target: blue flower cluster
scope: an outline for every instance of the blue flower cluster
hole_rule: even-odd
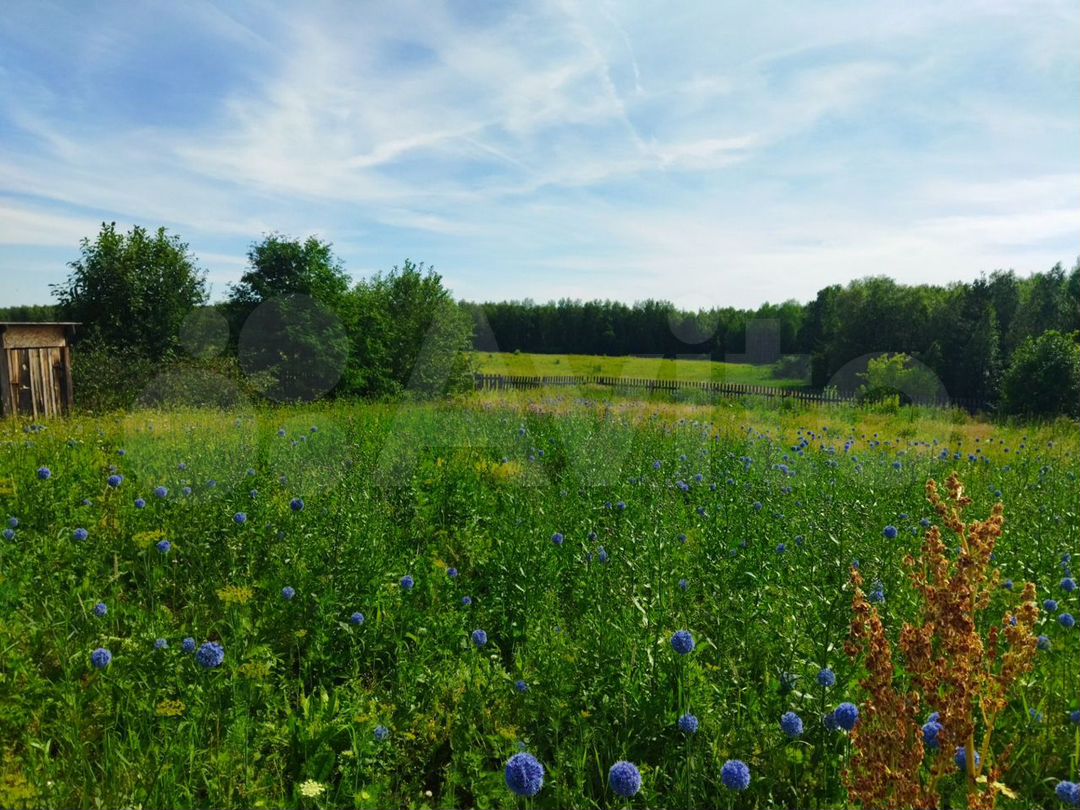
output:
[[[693,651],[695,647],[695,643],[690,633],[685,630],[679,630],[671,637],[671,645],[674,650],[681,655],[686,655]]]
[[[204,668],[209,669],[218,667],[223,663],[225,656],[225,652],[222,646],[215,642],[206,642],[200,647],[196,653],[196,662]]]
[[[516,795],[524,797],[531,797],[537,795],[543,787],[545,771],[541,763],[532,755],[524,751],[511,757],[505,766],[505,780],[508,788]]]
[[[618,761],[609,768],[608,781],[609,787],[618,797],[629,798],[637,794],[641,787],[642,781],[640,772],[634,764],[628,761]]]
[[[724,785],[729,789],[735,791],[742,791],[749,787],[751,780],[751,776],[749,768],[742,760],[735,759],[726,761],[722,767],[721,772],[721,779]]]
[[[681,716],[678,721],[678,726],[679,730],[686,734],[691,735],[696,733],[699,728],[699,722],[697,717],[692,714],[688,713]]]
[[[850,732],[854,729],[859,717],[859,712],[857,707],[853,704],[849,702],[844,702],[839,705],[834,713],[838,727]]]
[[[109,666],[112,660],[112,654],[108,649],[102,648],[96,648],[91,655],[91,662],[95,668],[102,670]]]
[[[781,729],[786,736],[791,739],[797,739],[804,733],[804,725],[802,720],[795,712],[789,711],[783,714],[780,719],[780,725]]]
[[[1055,791],[1056,795],[1063,803],[1074,806],[1080,806],[1080,785],[1069,781],[1062,781],[1057,784]]]
[[[934,750],[940,748],[939,737],[943,727],[939,720],[941,715],[937,712],[933,712],[928,718],[927,722],[922,727],[923,736],[925,746],[929,749]]]

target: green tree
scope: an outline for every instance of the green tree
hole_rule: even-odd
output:
[[[1052,330],[1037,337],[1028,337],[1014,352],[1011,363],[1004,377],[1002,387],[1002,405],[1006,413],[1034,416],[1080,415],[1080,349],[1076,333],[1068,335]]]
[[[404,392],[420,396],[435,396],[467,387],[471,384],[468,353],[473,341],[473,320],[468,311],[455,302],[434,269],[406,260],[403,265],[359,283],[351,294],[354,329],[351,334],[352,351],[348,380],[351,389],[362,393],[386,395]]]
[[[334,255],[331,243],[321,241],[312,235],[302,242],[276,233],[272,233],[250,246],[247,256],[249,265],[238,283],[230,287],[228,309],[236,332],[241,329],[244,321],[256,307],[272,299],[300,295],[310,298],[339,314],[349,290],[350,280],[338,258]]]
[[[84,238],[80,245],[81,256],[69,264],[71,271],[66,281],[51,287],[57,302],[57,313],[62,319],[82,322],[84,335],[105,346],[122,346],[146,357],[157,358],[169,355],[178,348],[180,328],[188,314],[207,300],[205,272],[199,269],[185,242],[161,228],[152,233],[137,225],[127,234],[117,232],[115,223],[104,223],[96,239]]]
[[[248,254],[249,266],[237,284],[232,286],[226,308],[233,326],[241,366],[250,377],[264,379],[264,393],[279,401],[311,400],[335,390],[345,371],[349,348],[348,301],[349,278],[329,244],[311,236],[303,242],[274,233],[251,245]]]
[[[868,361],[866,371],[856,375],[866,382],[858,391],[861,399],[872,401],[898,395],[905,401],[932,402],[940,400],[944,394],[941,382],[932,371],[902,352],[895,354],[884,354]]]

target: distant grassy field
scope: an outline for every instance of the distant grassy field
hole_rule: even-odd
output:
[[[478,352],[474,354],[481,373],[532,376],[576,375],[581,376],[601,375],[664,380],[709,381],[733,384],[760,385],[787,388],[804,387],[807,380],[775,377],[775,367],[771,365],[755,365],[684,359],[675,360],[625,356],[609,356]]]

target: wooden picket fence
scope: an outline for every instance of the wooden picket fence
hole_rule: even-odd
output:
[[[571,375],[551,376],[503,375],[476,373],[474,378],[475,389],[488,391],[533,389],[555,387],[603,386],[627,390],[643,390],[649,393],[694,390],[702,391],[720,397],[763,397],[823,404],[846,404],[858,402],[854,395],[841,393],[834,390],[791,389],[758,385],[737,384],[714,381],[702,381],[638,378],[599,375],[593,376]],[[981,409],[981,403],[957,400],[936,400],[912,404],[934,407],[958,406],[973,411]]]

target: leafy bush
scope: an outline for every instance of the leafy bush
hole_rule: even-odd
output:
[[[1049,331],[1036,338],[1030,336],[1019,346],[1004,377],[1002,404],[1004,412],[1028,416],[1080,415],[1080,346],[1076,341],[1076,334],[1066,335],[1056,331]]]
[[[858,390],[858,395],[861,400],[870,402],[887,401],[897,397],[904,402],[934,402],[943,399],[944,393],[941,382],[931,370],[914,360],[908,354],[899,353],[895,354],[885,354],[869,359],[866,372],[856,375],[866,381]]]

